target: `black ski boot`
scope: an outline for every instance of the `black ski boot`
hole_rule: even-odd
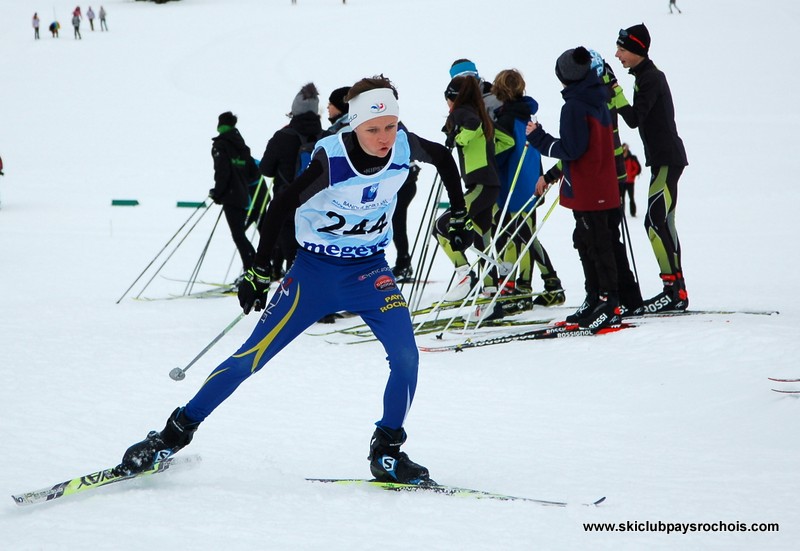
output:
[[[413,270],[411,266],[411,256],[401,256],[396,259],[395,266],[391,269],[397,283],[413,283]]]
[[[397,429],[391,429],[387,427],[377,427],[370,442],[370,453],[368,457],[370,461],[370,470],[376,480],[384,482],[394,482],[410,484],[427,485],[435,484],[430,478],[428,469],[411,461],[405,453],[400,451],[400,447],[405,441],[407,436],[403,428]]]
[[[621,323],[621,311],[619,305],[619,300],[617,296],[613,294],[601,292],[598,296],[598,300],[596,305],[589,315],[582,318],[579,322],[580,327],[590,329],[593,334],[605,327]]]
[[[129,447],[126,451],[120,464],[113,469],[115,475],[127,475],[136,474],[148,470],[158,461],[166,459],[190,443],[199,423],[191,422],[185,415],[182,407],[176,409],[168,419],[165,427],[161,432],[151,431],[144,440]]]
[[[597,305],[599,300],[597,291],[587,290],[587,294],[583,302],[573,314],[568,315],[565,319],[566,322],[571,323],[580,323],[584,318],[588,317]]]
[[[533,304],[549,307],[550,306],[556,306],[564,304],[565,300],[565,294],[562,287],[562,281],[553,273],[547,276],[543,276],[544,286],[544,292],[533,300]]]
[[[675,274],[660,274],[664,288],[663,292],[644,302],[644,309],[645,313],[656,313],[666,311],[685,311],[688,307],[688,295],[682,273],[679,272]]]

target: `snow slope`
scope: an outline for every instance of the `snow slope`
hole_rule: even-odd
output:
[[[669,16],[666,2],[617,3],[606,0],[523,1],[333,0],[243,0],[155,3],[105,0],[110,33],[91,32],[84,21],[81,42],[72,38],[69,3],[43,6],[29,0],[0,0],[1,149],[6,175],[0,179],[0,489],[6,496],[113,465],[125,450],[191,397],[207,373],[247,336],[256,318],[245,318],[176,384],[167,372],[188,362],[239,313],[236,300],[117,300],[191,213],[175,201],[202,201],[213,181],[209,146],[220,111],[237,112],[241,132],[258,157],[301,86],[312,79],[324,95],[369,74],[384,73],[398,84],[404,123],[420,135],[436,139],[447,111],[442,96],[452,59],[470,57],[488,79],[509,66],[523,71],[545,129],[556,132],[561,100],[553,66],[560,52],[581,43],[606,55],[630,98],[634,82],[613,57],[617,29],[644,21],[654,37],[650,55],[669,78],[690,163],[681,181],[678,221],[692,308],[778,309],[778,316],[735,315],[649,321],[642,327],[605,337],[508,344],[451,354],[423,354],[418,394],[406,426],[410,437],[405,449],[441,482],[576,504],[607,495],[602,507],[545,508],[534,505],[314,486],[305,477],[368,477],[366,455],[387,372],[380,345],[341,346],[304,334],[204,423],[188,451],[204,456],[201,466],[26,510],[0,500],[0,549],[175,549],[793,549],[798,539],[798,399],[771,392],[768,376],[800,377],[794,219],[798,200],[796,139],[800,126],[794,98],[799,83],[795,39],[800,7],[786,0],[755,6],[742,0],[682,2],[683,15]],[[541,232],[574,306],[582,299],[582,275],[570,241],[571,215],[559,206]],[[589,533],[583,522],[779,523],[780,532]],[[161,272],[171,278],[188,278],[219,212],[213,208]],[[638,217],[629,226],[644,295],[659,292],[658,269]],[[233,249],[223,222],[210,246],[201,276],[212,281],[227,277]],[[158,276],[142,296],[161,297],[182,291],[182,285]],[[439,261],[425,301],[437,299],[451,271]],[[434,171],[424,167],[412,215],[419,219]],[[63,26],[57,41],[46,32],[53,10]],[[42,40],[34,42],[29,18],[39,9]],[[640,156],[638,133],[623,127],[622,136]],[[111,199],[138,199],[138,208],[111,207]],[[637,199],[645,205],[646,183],[638,183]]]

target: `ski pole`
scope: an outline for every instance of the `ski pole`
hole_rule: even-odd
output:
[[[141,289],[135,298],[138,299],[164,267],[192,232],[202,219],[209,211],[211,207],[209,207],[201,214],[193,224],[185,233],[166,258],[156,270],[150,278]]]
[[[118,304],[127,294],[152,265],[156,260],[166,249],[169,245],[178,235],[199,210],[206,207],[205,201],[194,210],[193,210],[189,217],[178,229],[175,233],[144,269],[123,294],[116,302]]]
[[[182,369],[178,367],[171,370],[169,374],[170,378],[176,381],[184,380],[186,371],[204,355],[209,350],[224,336],[246,315],[242,312],[196,356],[187,366]]]
[[[626,217],[623,206],[621,209],[622,226],[624,231],[623,236],[623,243],[627,243],[627,246],[630,252],[632,266],[634,274],[635,280],[639,284],[638,272],[636,266],[634,254]]]
[[[246,230],[251,223],[253,226],[249,240],[252,244],[254,242],[257,234],[259,234],[259,227],[263,216],[272,193],[272,181],[265,186],[266,189],[264,197],[258,210],[258,217],[252,218],[253,210],[253,206],[258,195],[261,184],[264,180],[263,175],[254,196],[254,199],[251,203],[244,225]],[[227,281],[237,253],[236,247],[234,248],[229,266],[222,281]]]
[[[435,257],[436,249],[433,250],[433,254],[429,258],[430,246],[430,237],[435,223],[437,210],[441,195],[443,183],[438,173],[434,178],[417,232],[411,252],[411,256],[413,259],[422,236],[421,252],[415,270],[417,276],[408,295],[409,300],[409,304],[418,305],[420,300],[424,284],[420,282],[420,276],[425,270],[426,262],[429,262],[427,271],[429,275],[432,266],[433,258]],[[427,273],[423,281],[428,279]]]
[[[224,208],[221,209],[204,247],[201,252],[192,274],[189,279],[186,287],[184,291],[184,295],[191,293],[198,276],[206,254],[218,224],[224,212]]]

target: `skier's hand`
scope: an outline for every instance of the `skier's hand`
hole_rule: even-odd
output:
[[[540,197],[545,194],[550,185],[545,180],[544,176],[540,176],[536,184],[535,191],[535,195]]]
[[[473,239],[473,224],[467,213],[466,209],[460,209],[451,212],[448,231],[448,237],[451,247],[454,251],[464,252],[472,243]]]
[[[270,282],[269,269],[255,266],[248,270],[243,280],[240,282],[238,290],[238,298],[244,313],[248,315],[252,308],[257,312],[261,310],[266,305]]]
[[[456,145],[456,138],[461,129],[460,130],[460,126],[456,126],[449,131],[445,131],[446,137],[445,142],[445,146],[449,149],[453,149]]]
[[[216,193],[216,189],[215,188],[211,188],[210,190],[209,188],[209,192],[208,196],[214,203],[219,204],[219,201]]]

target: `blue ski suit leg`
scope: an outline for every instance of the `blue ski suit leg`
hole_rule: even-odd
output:
[[[261,368],[303,331],[325,315],[339,311],[349,311],[360,315],[383,345],[389,362],[390,372],[385,391],[383,418],[376,424],[400,429],[413,399],[417,380],[419,357],[413,334],[413,329],[405,300],[399,290],[383,253],[364,258],[344,259],[325,256],[300,250],[294,263],[273,295],[249,338],[237,351],[213,370],[197,393],[186,405],[185,414],[191,420],[201,422],[246,379]]]

